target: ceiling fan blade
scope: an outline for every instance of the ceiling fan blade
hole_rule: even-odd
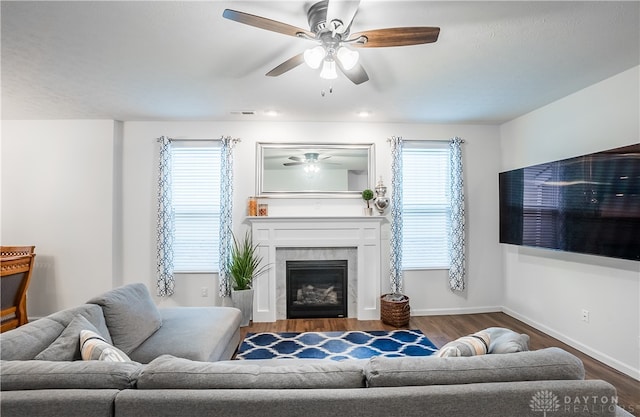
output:
[[[328,3],[326,21],[328,23],[334,20],[340,20],[344,25],[336,31],[339,33],[345,33],[349,28],[358,10],[360,0],[329,0]]]
[[[290,156],[288,159],[299,162],[303,162],[305,160],[302,158],[294,156]]]
[[[281,75],[286,72],[298,66],[304,62],[304,53],[301,53],[287,60],[271,70],[265,75],[275,77]]]
[[[225,9],[223,13],[223,17],[237,22],[263,29],[283,34],[297,37],[300,32],[311,38],[315,38],[315,35],[311,32],[305,29],[300,28],[284,23],[266,18],[246,13],[229,9]]]
[[[354,40],[360,37],[367,38],[366,42],[361,42],[357,41],[349,44],[349,46],[358,47],[381,47],[404,46],[428,43],[436,42],[439,36],[440,28],[436,27],[401,27],[397,28],[391,28],[372,30],[353,34],[349,36],[349,40]]]
[[[363,83],[369,80],[368,74],[366,72],[363,66],[359,63],[355,65],[352,69],[346,70],[342,65],[339,60],[336,60],[336,64],[345,75],[348,78],[355,84],[358,85]]]
[[[307,163],[303,162],[291,162],[289,163],[283,163],[284,166],[290,166],[303,165]]]

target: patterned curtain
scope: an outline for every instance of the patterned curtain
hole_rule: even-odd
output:
[[[174,280],[173,257],[174,215],[172,204],[171,186],[172,182],[171,173],[171,139],[164,136],[158,139],[160,146],[158,185],[157,233],[157,294],[162,297],[171,296],[174,292],[175,281]]]
[[[402,174],[402,147],[403,142],[401,137],[392,137],[390,140],[391,144],[392,166],[392,177],[391,182],[392,186],[391,203],[391,220],[390,229],[391,233],[390,240],[390,277],[391,289],[393,293],[401,293],[403,288],[402,265],[402,233],[403,229],[402,208],[402,189],[403,185]]]
[[[233,243],[232,226],[233,198],[233,148],[237,140],[230,137],[222,137],[221,164],[220,215],[219,234],[220,238],[219,243],[219,293],[220,297],[225,297],[229,296],[231,292],[228,268],[228,262],[230,258]]]
[[[451,291],[463,291],[465,287],[465,211],[462,156],[461,145],[464,141],[460,138],[456,137],[450,141],[451,194],[450,245],[449,250],[451,263],[449,271],[449,283]]]

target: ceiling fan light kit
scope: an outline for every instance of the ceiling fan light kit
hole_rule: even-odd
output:
[[[320,78],[328,80],[337,79],[336,62],[332,59],[325,59],[323,63],[323,65],[322,69],[320,73]]]
[[[318,45],[316,47],[308,49],[304,52],[304,58],[305,62],[310,68],[314,69],[318,69],[326,56],[326,52],[322,46]]]
[[[351,27],[359,6],[360,0],[322,0],[312,5],[306,13],[310,31],[263,17],[228,9],[223,12],[223,17],[241,23],[263,29],[315,42],[317,46],[309,48],[279,65],[265,75],[270,76],[279,76],[305,62],[311,69],[318,69],[322,65],[319,77],[330,80],[337,78],[338,69],[356,85],[366,82],[369,78],[364,68],[359,62],[359,53],[347,47],[347,45],[358,48],[405,46],[436,42],[440,31],[439,27],[402,27],[370,30],[350,35]]]
[[[351,50],[344,46],[341,46],[338,50],[336,55],[338,60],[340,61],[342,65],[345,70],[350,70],[354,68],[357,63],[359,59],[359,52]]]

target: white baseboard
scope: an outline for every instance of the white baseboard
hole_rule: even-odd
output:
[[[610,356],[592,348],[547,326],[540,323],[526,316],[520,314],[508,308],[502,306],[502,311],[506,314],[515,318],[553,337],[592,357],[633,378],[640,381],[640,370],[632,367]]]
[[[503,308],[500,306],[486,306],[484,307],[456,308],[427,309],[411,309],[411,316],[418,316],[441,315],[471,314],[502,312]]]

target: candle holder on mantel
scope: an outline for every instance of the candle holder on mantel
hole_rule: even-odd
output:
[[[257,216],[258,214],[258,202],[256,197],[252,196],[251,195],[248,199],[247,214],[249,216]]]
[[[386,209],[389,205],[390,201],[389,197],[386,196],[387,187],[383,183],[382,177],[381,176],[375,188],[376,196],[373,203],[378,212],[383,215]]]

